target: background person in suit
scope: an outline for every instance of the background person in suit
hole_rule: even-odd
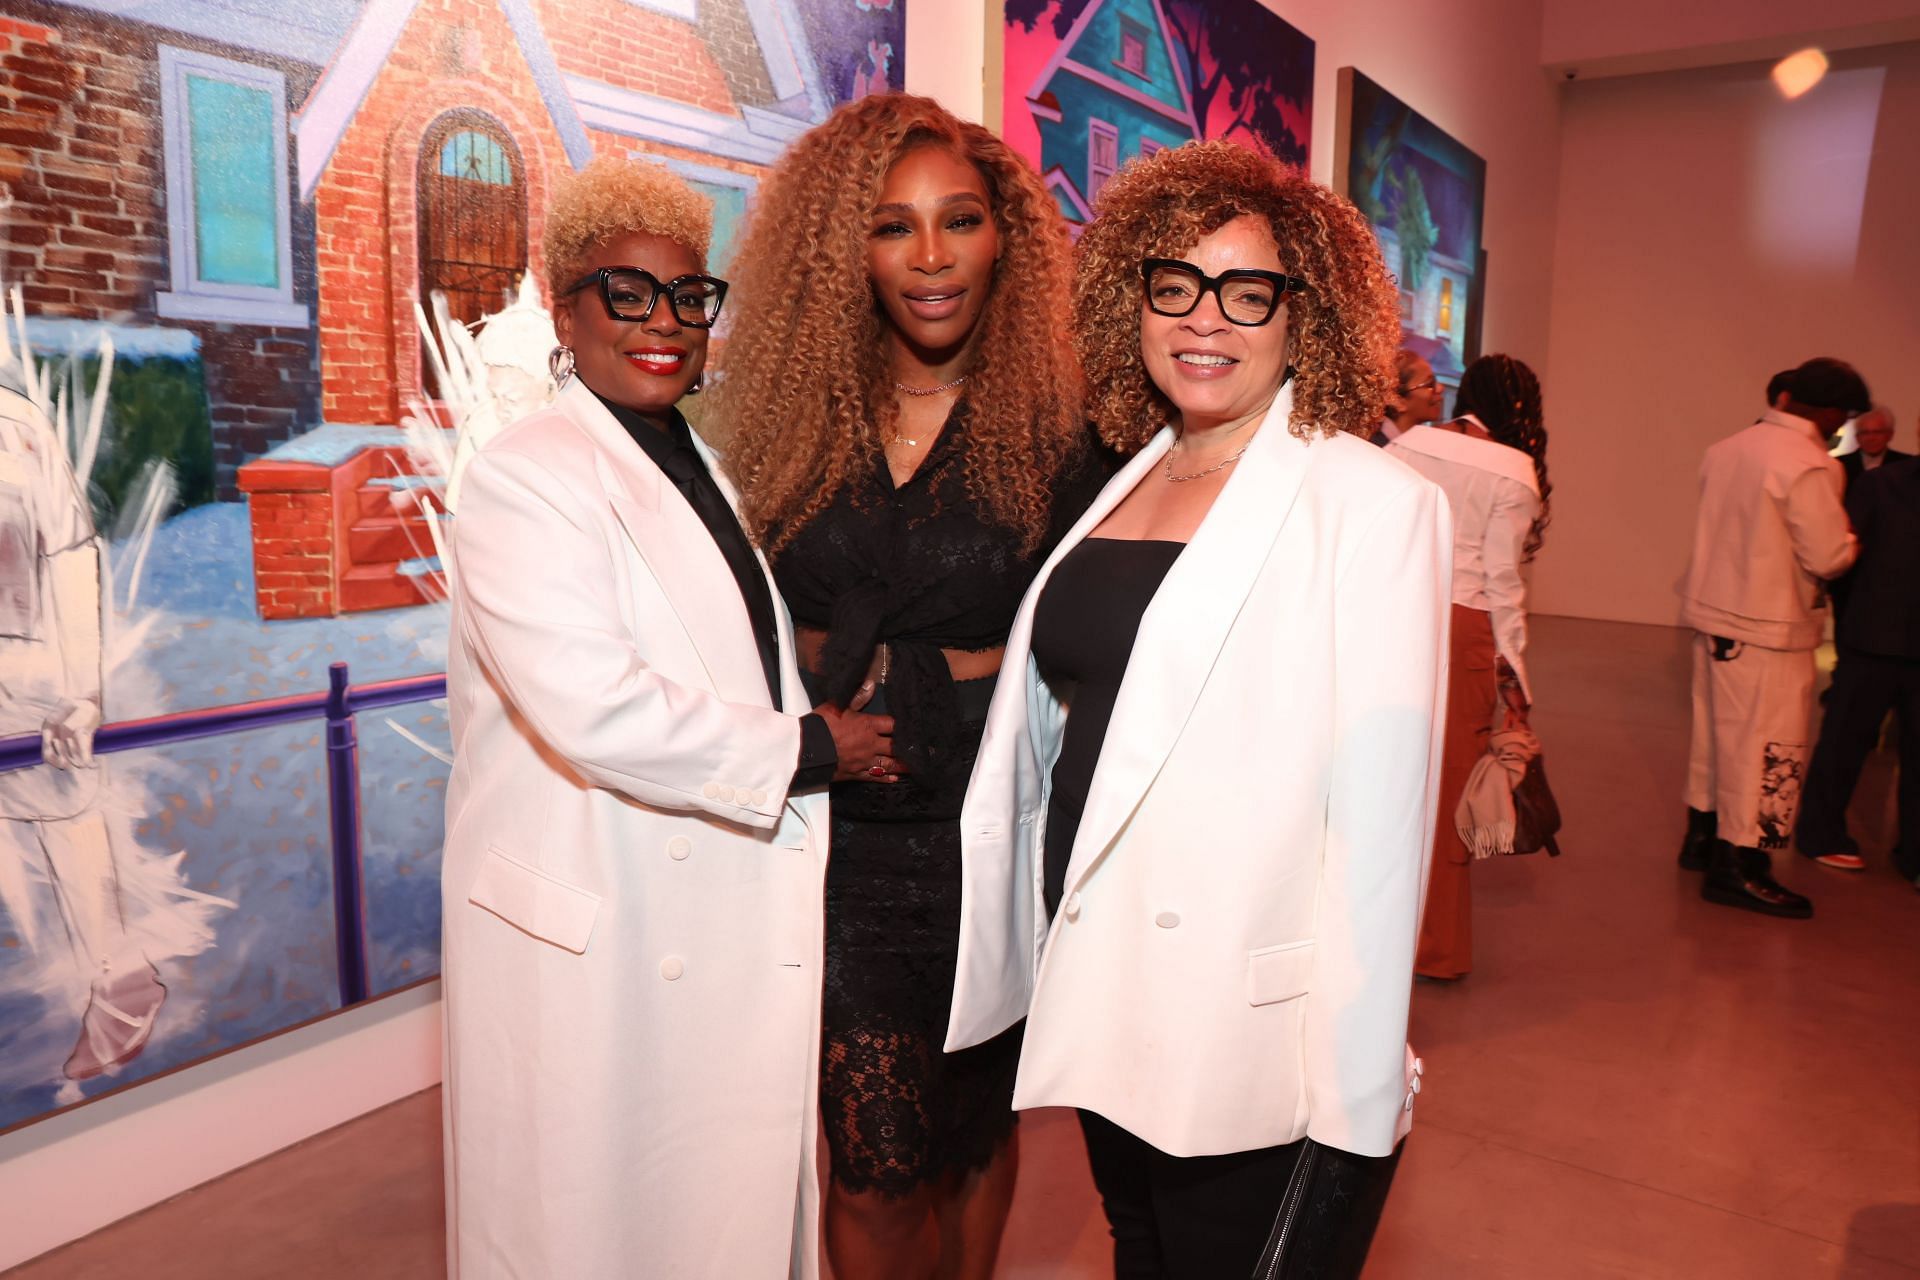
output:
[[[1703,460],[1695,542],[1683,589],[1682,620],[1695,629],[1690,760],[1685,793],[1689,822],[1679,858],[1682,868],[1706,870],[1700,895],[1711,902],[1789,918],[1810,918],[1813,905],[1772,878],[1770,851],[1786,846],[1795,826],[1807,760],[1815,676],[1814,651],[1822,640],[1827,617],[1825,582],[1848,569],[1859,550],[1840,499],[1840,464],[1826,453],[1826,442],[1843,422],[1870,407],[1868,388],[1857,372],[1840,360],[1817,358],[1797,367],[1779,401],[1760,421],[1711,446]]]
[[[966,891],[949,1048],[981,1043],[1028,1017],[1014,1106],[1078,1107],[1122,1277],[1218,1278],[1270,1273],[1357,1276],[1382,1204],[1399,1123],[1410,1104],[1405,1036],[1419,904],[1432,828],[1437,722],[1444,684],[1449,535],[1444,495],[1364,439],[1388,390],[1398,313],[1372,234],[1350,203],[1267,157],[1218,141],[1186,144],[1131,163],[1104,188],[1079,247],[1074,323],[1101,438],[1133,456],[1054,552],[1020,608],[963,815]]]
[[[1846,825],[1846,812],[1867,754],[1873,749],[1888,711],[1897,716],[1899,752],[1898,831],[1893,857],[1897,871],[1910,882],[1920,876],[1920,459],[1904,457],[1863,473],[1850,487],[1845,505],[1861,548],[1837,622],[1836,641],[1840,653],[1808,775],[1796,832],[1800,852],[1829,866],[1858,870],[1865,865]]]
[[[555,324],[557,401],[497,433],[471,460],[453,533],[453,634],[448,690],[454,743],[443,873],[449,1261],[461,1277],[813,1277],[817,1260],[814,1081],[817,1067],[828,778],[886,760],[888,721],[826,709],[808,716],[788,625],[706,448],[675,408],[699,379],[726,286],[703,272],[711,225],[708,203],[664,168],[604,157],[557,185],[544,236]]]
[[[1893,412],[1885,405],[1875,405],[1851,423],[1858,448],[1839,457],[1848,490],[1862,474],[1875,470],[1888,463],[1903,460],[1913,455],[1890,447],[1895,434],[1895,422]]]

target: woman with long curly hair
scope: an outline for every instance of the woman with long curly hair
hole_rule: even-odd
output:
[[[1473,768],[1486,751],[1496,709],[1504,698],[1510,720],[1524,725],[1531,696],[1524,659],[1527,637],[1523,566],[1538,550],[1549,515],[1546,438],[1538,379],[1523,361],[1496,353],[1473,361],[1462,376],[1454,419],[1403,433],[1388,450],[1446,492],[1454,520],[1448,714],[1433,859],[1414,969],[1421,977],[1444,981],[1463,977],[1471,968],[1470,850],[1455,824],[1455,813]]]
[[[966,903],[949,1048],[987,1041],[1026,1015],[1015,1107],[1077,1107],[1122,1277],[1356,1276],[1365,1257],[1416,1082],[1405,1040],[1418,909],[1430,837],[1445,644],[1448,518],[1440,490],[1366,441],[1390,389],[1397,324],[1394,293],[1369,228],[1349,202],[1274,160],[1223,142],[1200,142],[1134,161],[1104,188],[1080,245],[1073,325],[1101,438],[1132,456],[1043,567],[1017,616],[962,820]]]
[[[1010,1198],[1016,1161],[1010,1098],[1018,1031],[962,1054],[941,1053],[959,924],[959,809],[1012,614],[1040,558],[1105,478],[1092,458],[1066,325],[1070,245],[1056,208],[1034,173],[999,140],[925,99],[894,94],[851,103],[795,143],[765,180],[735,268],[740,309],[716,405],[748,523],[770,553],[817,699],[894,716],[893,747],[870,764],[871,780],[833,787],[821,1097],[833,1168],[825,1218],[829,1254],[840,1279],[989,1275]]]

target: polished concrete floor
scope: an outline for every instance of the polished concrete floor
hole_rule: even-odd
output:
[[[1853,875],[1782,857],[1782,878],[1815,898],[1818,915],[1808,923],[1768,919],[1701,903],[1692,877],[1674,868],[1687,731],[1685,638],[1665,629],[1544,618],[1535,620],[1536,717],[1566,821],[1565,854],[1476,865],[1476,970],[1460,984],[1416,988],[1413,1041],[1427,1061],[1427,1087],[1367,1273],[1369,1280],[1581,1280],[1586,1277],[1890,1280],[1920,1276],[1920,894],[1893,876],[1885,856],[1891,830],[1891,758],[1875,756],[1852,814],[1871,867]],[[226,1177],[16,1270],[16,1280],[223,1280],[228,1277],[432,1277],[443,1269],[439,1183],[438,1091],[409,1099]],[[1023,1125],[1023,1171],[999,1269],[1010,1280],[1091,1280],[1106,1273],[1104,1228],[1071,1120],[1040,1112]]]

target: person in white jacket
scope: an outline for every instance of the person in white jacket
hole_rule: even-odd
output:
[[[663,168],[605,157],[558,184],[544,239],[556,328],[556,402],[499,432],[473,456],[454,523],[449,698],[454,744],[443,869],[446,1162],[450,1270],[459,1277],[595,1280],[810,1277],[816,1274],[815,1090],[819,1049],[827,780],[891,763],[886,718],[807,709],[787,618],[731,507],[732,490],[675,406],[700,377],[726,285],[703,272],[711,225],[708,204]]]
[[[1049,558],[1018,612],[962,817],[965,887],[949,1050],[980,1043],[1027,1017],[1014,1107],[1075,1106],[1114,1240],[1116,1274],[1192,1278],[1359,1274],[1381,1206],[1410,1092],[1405,1044],[1415,936],[1432,832],[1448,619],[1449,518],[1442,491],[1365,439],[1389,391],[1397,309],[1371,233],[1352,205],[1270,158],[1218,141],[1186,144],[1132,163],[1106,186],[1080,245],[1074,323],[1101,438],[1134,455]]]
[[[1829,437],[1872,404],[1864,379],[1844,361],[1820,357],[1800,365],[1761,420],[1712,446],[1705,455],[1692,558],[1683,589],[1682,622],[1694,628],[1690,762],[1685,797],[1689,812],[1680,865],[1706,872],[1700,892],[1707,901],[1787,918],[1809,918],[1813,904],[1773,879],[1770,853],[1789,844],[1810,753],[1815,673],[1814,652],[1826,632],[1826,582],[1850,568],[1859,550],[1842,503],[1843,469],[1826,451]]]
[[[1464,372],[1456,404],[1461,417],[1406,432],[1388,448],[1390,454],[1442,487],[1453,515],[1452,615],[1448,705],[1436,835],[1414,972],[1428,979],[1457,980],[1471,969],[1472,937],[1470,869],[1472,854],[1457,828],[1455,813],[1476,764],[1486,752],[1497,706],[1504,700],[1508,715],[1524,722],[1532,696],[1524,657],[1527,643],[1526,579],[1522,570],[1540,546],[1552,494],[1546,466],[1547,438],[1539,379],[1523,361],[1496,353],[1479,358]]]

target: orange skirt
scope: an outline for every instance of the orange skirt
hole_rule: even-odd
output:
[[[1454,604],[1452,610],[1448,704],[1431,868],[1415,963],[1415,973],[1433,978],[1457,978],[1470,971],[1472,942],[1469,869],[1472,855],[1456,830],[1455,814],[1473,767],[1486,750],[1498,689],[1496,669],[1497,657],[1489,612]]]

